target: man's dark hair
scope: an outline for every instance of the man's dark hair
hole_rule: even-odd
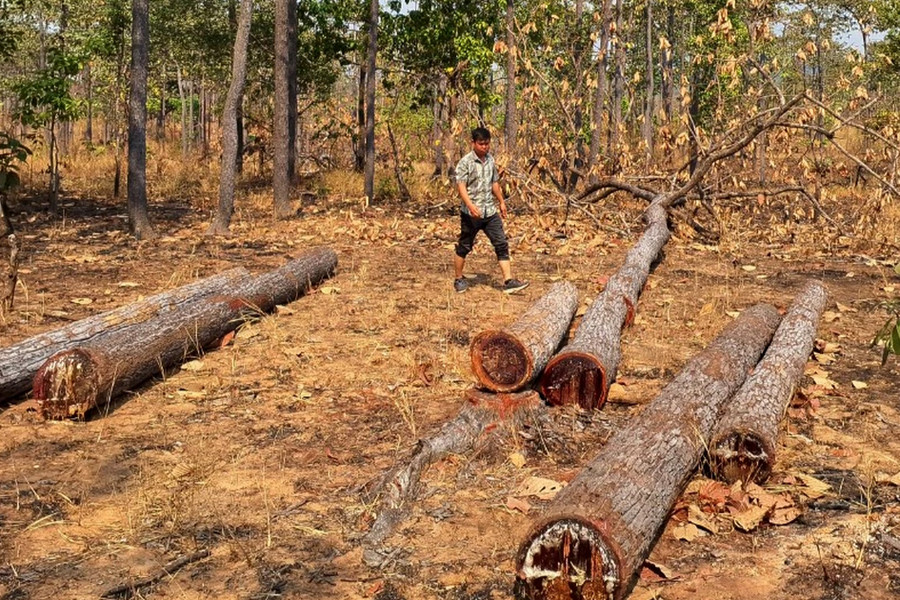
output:
[[[471,137],[473,142],[486,141],[491,141],[491,133],[487,128],[483,127],[475,127],[471,133]]]

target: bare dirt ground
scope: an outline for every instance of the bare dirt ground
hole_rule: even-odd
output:
[[[0,414],[0,599],[91,599],[118,585],[160,573],[164,564],[205,549],[209,554],[136,591],[134,598],[225,599],[295,598],[500,600],[512,597],[515,551],[547,500],[526,494],[531,476],[566,482],[732,318],[735,312],[764,300],[784,309],[807,278],[822,278],[831,296],[818,332],[822,343],[783,426],[776,471],[764,491],[794,511],[778,520],[747,509],[770,506],[761,490],[722,490],[699,475],[680,501],[631,598],[745,600],[761,598],[835,599],[900,597],[900,416],[897,358],[880,367],[880,352],[868,345],[887,315],[877,304],[900,291],[900,279],[885,261],[896,261],[898,249],[847,236],[773,206],[722,214],[725,235],[717,245],[701,243],[680,225],[640,299],[635,324],[623,333],[623,362],[613,400],[595,414],[559,409],[547,421],[510,434],[506,446],[476,455],[453,456],[428,470],[422,496],[410,517],[387,542],[392,552],[379,569],[363,565],[359,543],[374,515],[360,499],[360,487],[406,456],[418,440],[455,414],[472,379],[467,343],[482,329],[507,325],[559,278],[573,281],[588,306],[641,231],[639,204],[599,211],[597,221],[575,212],[562,227],[562,212],[522,212],[509,221],[515,274],[532,282],[520,295],[503,295],[490,245],[480,237],[466,271],[477,283],[466,295],[452,293],[450,261],[456,232],[455,200],[438,207],[390,205],[365,208],[356,200],[321,200],[306,206],[300,219],[274,224],[262,203],[241,209],[230,241],[203,238],[206,213],[187,204],[152,204],[151,215],[163,238],[139,244],[125,234],[125,207],[89,198],[66,198],[63,219],[51,220],[30,202],[13,206],[25,246],[19,303],[0,328],[0,346],[239,264],[255,272],[278,266],[308,246],[327,244],[339,254],[339,273],[317,291],[240,330],[233,342],[138,390],[85,422],[42,423],[27,399],[5,406]]]

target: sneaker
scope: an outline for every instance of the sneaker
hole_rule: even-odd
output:
[[[458,293],[463,293],[468,289],[469,285],[467,280],[463,277],[455,279],[453,286],[454,286],[454,290]]]
[[[504,293],[511,294],[526,288],[529,284],[528,282],[524,282],[513,278],[505,281],[502,290]]]

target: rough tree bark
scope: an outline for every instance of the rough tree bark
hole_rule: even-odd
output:
[[[518,115],[516,101],[517,92],[516,83],[516,68],[517,50],[515,34],[515,0],[506,0],[505,25],[505,30],[507,50],[506,65],[506,73],[507,77],[505,93],[505,116],[504,129],[506,150],[510,166],[514,166],[517,161],[517,147],[516,143],[518,132]]]
[[[709,446],[711,470],[715,477],[731,483],[738,481],[763,483],[771,473],[774,462],[779,423],[803,373],[806,362],[814,345],[817,325],[826,302],[827,293],[819,281],[810,281],[798,294],[778,328],[763,358],[732,400],[726,406],[716,428]]]
[[[605,120],[604,115],[604,108],[607,104],[608,73],[610,36],[610,30],[612,14],[612,0],[602,0],[600,23],[600,38],[597,61],[597,87],[595,92],[592,118],[591,139],[586,166],[589,172],[597,161],[601,153],[602,131]],[[591,176],[592,181],[597,177]]]
[[[13,228],[5,198],[0,193],[0,247],[5,246],[0,255],[0,294],[0,313],[11,310],[13,306],[16,286],[18,280],[19,248],[17,237]]]
[[[643,235],[627,254],[623,265],[608,281],[604,290],[586,312],[572,342],[549,361],[540,384],[542,395],[553,405],[577,403],[586,409],[599,408],[605,402],[609,386],[615,376],[621,357],[621,329],[633,320],[634,307],[649,274],[651,265],[671,235],[667,225],[666,211],[663,206],[653,203],[646,214],[648,225]]]
[[[222,120],[222,145],[221,168],[219,191],[219,201],[217,211],[207,231],[207,235],[225,235],[229,233],[230,223],[234,210],[234,194],[239,152],[238,137],[238,109],[242,101],[247,69],[247,52],[252,15],[253,0],[241,0],[240,11],[233,50],[232,79],[226,97]]]
[[[713,166],[721,160],[734,155],[751,143],[760,133],[776,125],[804,97],[800,94],[747,123],[736,139],[711,146],[706,154],[697,158],[689,179],[680,186],[667,192],[656,192],[615,179],[608,178],[591,185],[579,196],[578,201],[602,190],[604,197],[615,191],[624,191],[651,202],[644,216],[648,228],[626,256],[625,263],[609,280],[605,288],[585,314],[572,342],[549,361],[541,381],[541,393],[553,404],[577,403],[586,408],[597,408],[605,401],[609,386],[615,375],[621,356],[620,343],[621,329],[629,322],[639,295],[653,262],[669,238],[666,211],[675,204],[684,200],[700,183]]]
[[[608,441],[599,454],[558,494],[548,508],[546,517],[536,525],[523,543],[517,558],[516,596],[533,600],[579,598],[620,600],[626,596],[665,523],[671,509],[700,461],[705,441],[712,432],[721,406],[738,388],[767,345],[781,318],[770,305],[757,305],[745,311],[679,373],[642,412]]]
[[[146,131],[147,109],[147,83],[149,64],[149,0],[133,0],[132,13],[132,37],[131,74],[128,123],[128,164],[127,197],[129,224],[132,233],[138,240],[153,239],[156,235],[149,220],[146,187]]]
[[[377,502],[375,521],[362,541],[366,549],[363,558],[366,563],[377,567],[383,559],[376,547],[384,540],[405,517],[418,493],[421,476],[431,464],[452,453],[462,453],[476,446],[488,446],[496,442],[503,433],[515,428],[531,410],[538,408],[541,404],[539,396],[533,391],[510,394],[492,394],[471,389],[456,417],[446,423],[434,434],[427,438],[420,440],[409,459],[396,465],[382,476],[365,495],[367,503]]]
[[[275,0],[275,44],[273,134],[273,188],[274,210],[277,219],[288,219],[292,214],[290,199],[290,183],[291,179],[289,171],[290,149],[289,122],[290,118],[289,103],[290,90],[289,73],[290,60],[289,56],[290,46],[290,0]]]
[[[185,286],[151,296],[139,302],[80,320],[62,328],[31,337],[11,346],[0,349],[0,401],[7,401],[28,391],[31,387],[33,377],[42,364],[55,353],[87,344],[100,345],[106,337],[116,333],[125,332],[154,320],[165,319],[202,298],[215,294],[221,294],[240,286],[251,277],[245,268],[235,268],[219,275],[203,279]]]
[[[483,387],[495,392],[511,392],[522,388],[539,375],[568,330],[578,304],[577,288],[571,282],[557,282],[517,320],[504,330],[487,330],[480,333],[472,340],[471,349],[472,370]]]
[[[369,201],[374,201],[375,175],[375,121],[376,71],[377,39],[379,12],[378,0],[370,0],[369,31],[367,57],[366,98],[366,125],[365,148],[364,185],[364,194]]]
[[[157,319],[143,327],[106,337],[101,344],[89,344],[55,354],[39,370],[34,378],[34,397],[41,415],[48,419],[83,418],[90,409],[106,404],[119,394],[138,385],[209,346],[253,314],[268,312],[277,304],[285,304],[303,295],[314,285],[332,275],[337,265],[337,255],[327,247],[310,251],[280,268],[247,281],[229,293],[209,297],[189,305],[165,319]]]

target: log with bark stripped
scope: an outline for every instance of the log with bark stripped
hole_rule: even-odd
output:
[[[600,408],[606,400],[610,383],[614,379],[621,357],[621,329],[632,321],[639,295],[647,279],[652,264],[670,237],[664,205],[653,203],[646,212],[647,227],[641,237],[628,253],[622,266],[608,281],[604,290],[588,309],[576,331],[573,340],[550,360],[540,381],[541,394],[553,405],[578,404],[586,409]]]
[[[706,441],[713,430],[721,406],[734,393],[763,352],[780,320],[777,310],[767,305],[757,305],[745,311],[677,375],[644,410],[608,441],[601,451],[554,499],[545,518],[532,530],[520,549],[517,560],[516,595],[523,599],[602,599],[621,600],[629,592],[644,561],[661,532],[670,511],[700,461]]]
[[[247,280],[228,293],[209,297],[167,314],[165,319],[157,319],[114,335],[106,336],[97,344],[91,343],[55,354],[40,369],[34,379],[34,395],[41,415],[48,419],[81,418],[92,408],[105,405],[113,398],[193,355],[197,354],[254,314],[269,312],[277,304],[287,303],[303,295],[313,286],[333,274],[337,264],[336,254],[328,248],[319,248],[308,252],[278,269]]]
[[[521,389],[539,375],[567,331],[577,307],[578,297],[576,286],[568,282],[557,282],[517,320],[504,330],[489,330],[479,333],[474,339],[471,345],[472,368],[479,382],[486,388],[495,392],[509,392]]]
[[[766,353],[753,372],[725,408],[720,418],[709,447],[711,471],[716,478],[732,483],[736,481],[763,483],[771,473],[774,462],[779,423],[801,377],[807,360],[813,348],[818,322],[825,305],[827,294],[820,281],[810,281],[798,294],[778,328]]]
[[[366,549],[363,560],[375,567],[381,562],[376,547],[387,537],[406,516],[419,491],[421,476],[430,465],[452,453],[462,453],[477,447],[485,447],[496,443],[498,437],[511,430],[515,430],[529,412],[542,406],[538,394],[533,391],[494,394],[473,389],[467,392],[467,397],[455,418],[447,422],[433,435],[419,441],[410,458],[396,465],[382,476],[365,495],[367,503],[377,503],[375,521],[362,541]]]
[[[129,305],[79,320],[62,328],[37,335],[0,350],[0,401],[10,400],[30,390],[35,373],[53,354],[87,344],[102,344],[106,337],[140,328],[157,319],[167,319],[200,299],[215,294],[224,294],[249,280],[252,276],[246,269],[239,267],[172,290],[154,295]]]

